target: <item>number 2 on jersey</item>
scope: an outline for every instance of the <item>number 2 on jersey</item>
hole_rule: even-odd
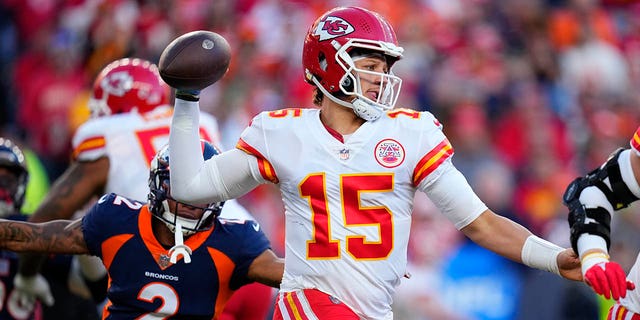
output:
[[[361,206],[361,194],[365,192],[390,192],[393,188],[393,174],[356,174],[358,175],[340,175],[340,194],[342,205],[344,226],[348,228],[352,226],[376,226],[379,231],[379,241],[367,241],[366,236],[354,234],[346,236],[346,251],[357,260],[374,260],[386,258],[393,248],[393,230],[392,213],[386,206],[366,207]],[[299,186],[301,195],[307,199],[311,209],[313,228],[312,240],[307,241],[307,259],[340,259],[340,240],[333,239],[331,233],[331,222],[326,187],[326,176],[322,173],[316,173],[307,176]]]

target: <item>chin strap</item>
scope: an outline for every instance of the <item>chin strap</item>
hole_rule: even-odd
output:
[[[170,262],[174,264],[176,263],[179,256],[182,255],[186,264],[191,263],[190,255],[192,254],[192,250],[188,246],[184,245],[182,229],[182,225],[180,223],[176,223],[174,234],[175,238],[175,245],[169,250],[170,258]]]
[[[332,101],[342,106],[352,109],[356,115],[363,119],[367,121],[375,121],[381,116],[383,112],[359,98],[354,99],[351,103],[341,100],[336,97],[325,89],[315,77],[311,75],[308,76],[311,76],[311,80],[316,86],[324,95]]]

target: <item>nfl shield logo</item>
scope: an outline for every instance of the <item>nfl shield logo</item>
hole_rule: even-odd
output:
[[[341,160],[348,160],[349,158],[349,150],[347,149],[343,149],[339,150],[339,156]]]
[[[164,268],[168,267],[170,263],[170,259],[168,255],[162,254],[161,256],[160,254],[159,263],[160,267]]]

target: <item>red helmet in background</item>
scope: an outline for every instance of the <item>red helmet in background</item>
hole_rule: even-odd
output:
[[[169,104],[170,88],[161,78],[156,65],[146,60],[135,58],[124,58],[111,63],[104,68],[97,77],[94,82],[92,95],[89,102],[92,117],[96,117],[134,111],[141,113],[149,112],[159,106]]]
[[[401,79],[390,73],[372,73],[380,77],[382,86],[380,96],[374,101],[364,96],[360,91],[357,73],[366,71],[356,69],[353,59],[373,53],[382,55],[386,60],[390,69],[393,64],[402,57],[403,48],[399,47],[395,33],[390,25],[383,17],[376,13],[359,7],[338,7],[327,12],[317,19],[308,31],[304,44],[302,59],[306,81],[316,86],[334,102],[353,109],[358,115],[366,120],[375,120],[385,110],[392,109],[400,92]],[[355,99],[349,103],[335,97],[336,92],[349,96],[354,95]]]

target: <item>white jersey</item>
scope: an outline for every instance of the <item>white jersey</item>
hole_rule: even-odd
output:
[[[81,125],[75,133],[72,141],[73,147],[73,157],[75,161],[95,161],[100,158],[105,157],[109,158],[109,171],[104,193],[116,193],[146,203],[149,192],[148,178],[149,179],[150,162],[158,150],[168,143],[173,108],[164,105],[144,114],[131,112],[90,119]],[[218,147],[220,142],[217,121],[213,116],[205,113],[200,113],[200,136]],[[234,201],[229,201],[224,205],[222,215],[229,217],[245,219],[251,218],[246,211]]]
[[[403,109],[390,111],[378,120],[366,122],[343,142],[339,134],[334,134],[320,122],[319,109],[286,109],[258,114],[242,134],[237,148],[257,157],[261,178],[279,184],[284,204],[286,218],[285,271],[280,290],[285,291],[314,287],[339,299],[365,319],[379,319],[389,317],[394,290],[406,272],[407,250],[415,190],[427,191],[447,170],[456,170],[450,161],[454,150],[442,132],[440,123],[429,113]],[[474,194],[463,214],[447,215],[457,228],[463,228],[487,208]],[[449,204],[436,203],[446,215]],[[458,192],[468,192],[469,188],[461,188]]]
[[[637,288],[634,290],[627,290],[625,298],[620,298],[620,304],[629,310],[637,314],[640,314],[640,293]],[[634,264],[627,275],[627,279],[631,281],[637,285],[640,283],[640,254],[636,259]]]

